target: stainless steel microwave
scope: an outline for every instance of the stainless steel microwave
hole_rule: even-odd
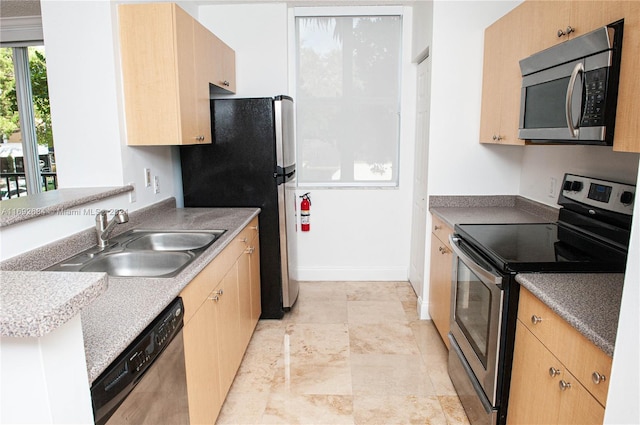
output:
[[[519,122],[519,138],[535,143],[612,145],[617,101],[623,26],[622,20],[557,45],[519,61],[522,74],[521,104]]]

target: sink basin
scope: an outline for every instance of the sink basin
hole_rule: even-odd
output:
[[[112,238],[106,248],[93,247],[87,250],[50,267],[45,270],[54,271],[105,272],[109,275],[115,277],[158,277],[162,278],[175,276],[219,238],[227,230],[148,230],[134,229]]]
[[[109,276],[132,277],[170,277],[175,275],[194,258],[194,254],[186,252],[175,252],[124,251],[115,253],[105,254],[94,260],[89,262],[78,271],[85,272],[106,272]]]
[[[159,232],[141,231],[139,237],[134,236],[130,241],[124,243],[126,249],[135,250],[170,251],[182,251],[202,249],[208,246],[216,240],[224,231],[190,232],[177,231],[173,232]]]

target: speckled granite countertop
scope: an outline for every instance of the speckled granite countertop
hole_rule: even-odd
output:
[[[173,278],[108,278],[108,286],[101,295],[82,306],[81,317],[89,381],[93,382],[105,369],[133,340],[181,291],[205,266],[216,257],[259,212],[259,208],[175,208],[175,199],[170,199],[145,209],[131,213],[129,223],[117,226],[113,236],[135,227],[146,229],[182,229],[186,230],[209,229],[227,229],[225,233],[177,276]],[[75,286],[90,274],[84,273],[38,272],[95,244],[95,231],[91,229],[11,259],[3,261],[0,265],[1,270],[13,270],[10,274],[16,276],[19,270],[31,270],[34,279],[41,277],[47,279],[64,275],[76,275],[77,279],[64,280],[65,284]],[[7,321],[19,319],[11,316]],[[23,301],[13,300],[16,305]]]
[[[221,237],[178,275],[173,278],[110,278],[108,290],[82,313],[82,321],[89,378],[92,383],[99,375],[128,345],[182,290],[200,271],[220,253],[260,211],[255,208],[212,209],[204,208],[190,208],[168,211],[157,217],[152,224],[143,226],[147,229],[228,229]]]
[[[132,186],[117,187],[77,188],[59,189],[30,195],[24,197],[14,198],[0,202],[0,227],[8,226],[34,218],[55,213],[81,205],[129,192],[133,190]]]
[[[4,337],[40,337],[52,331],[79,313],[86,306],[90,304],[100,296],[107,288],[107,275],[103,273],[47,273],[28,271],[0,271],[0,334]]]
[[[496,223],[530,223],[553,222],[557,221],[558,209],[554,208],[517,196],[431,196],[429,211],[440,218],[453,228],[455,224]]]
[[[549,274],[543,273],[533,274],[523,273],[515,276],[518,282],[607,354],[613,356],[617,330],[620,306],[624,281],[624,274]]]

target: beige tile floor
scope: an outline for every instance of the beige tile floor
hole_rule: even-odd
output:
[[[469,424],[447,373],[447,351],[431,321],[418,320],[415,294],[408,282],[302,282],[298,302],[283,320],[262,320],[258,324],[236,377],[217,421],[219,425],[242,424],[356,424],[360,425],[379,424]]]

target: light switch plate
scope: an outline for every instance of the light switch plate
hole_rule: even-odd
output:
[[[144,177],[145,187],[151,187],[151,173],[150,168],[144,168]]]
[[[133,190],[129,192],[129,202],[131,203],[135,203],[137,200],[136,188],[136,184],[133,182],[131,182],[127,184],[133,187]]]

